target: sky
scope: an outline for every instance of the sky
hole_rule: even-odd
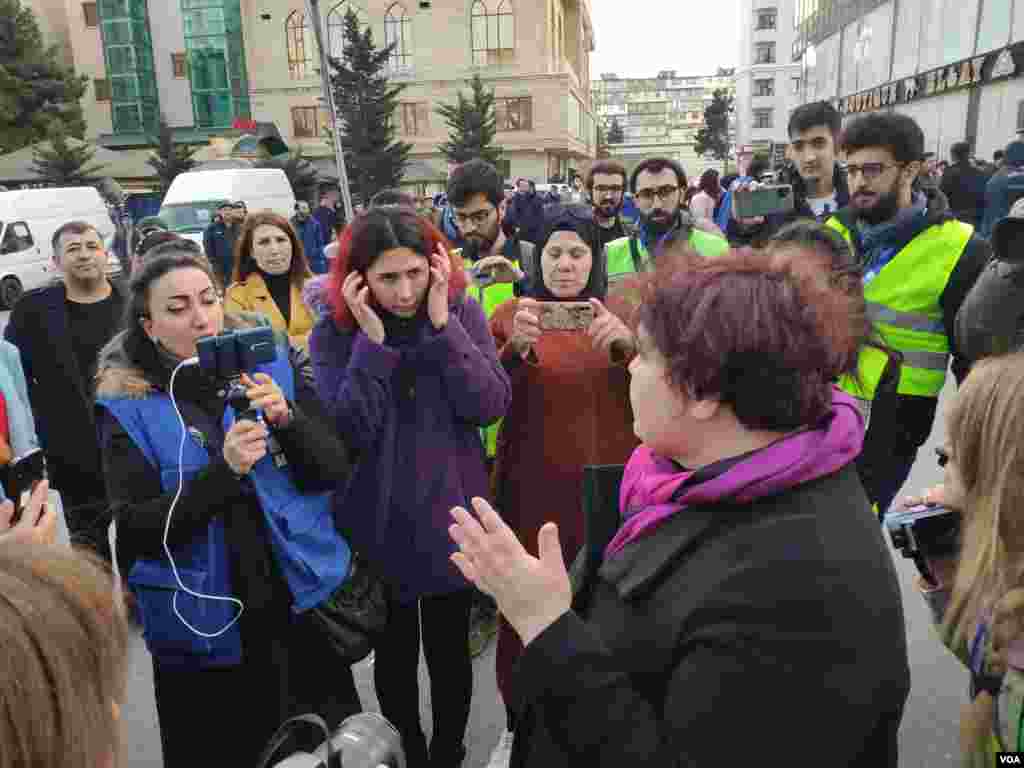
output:
[[[675,69],[680,77],[713,74],[717,67],[736,67],[739,54],[739,0],[590,0],[596,44],[595,50],[591,55],[591,76],[596,79],[603,73],[614,72],[621,77],[655,77],[659,71]]]

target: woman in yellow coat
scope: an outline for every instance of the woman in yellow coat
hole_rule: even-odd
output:
[[[315,322],[315,315],[302,299],[302,285],[312,276],[301,242],[289,222],[284,218],[269,210],[249,214],[236,244],[232,282],[225,293],[225,311],[230,312],[257,312],[266,315],[274,329],[287,332],[293,343],[305,349],[309,334]]]

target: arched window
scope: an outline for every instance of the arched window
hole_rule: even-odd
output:
[[[344,51],[344,40],[345,16],[349,10],[353,11],[357,17],[360,29],[364,29],[368,26],[368,22],[365,11],[360,7],[348,0],[342,0],[329,10],[326,17],[327,39],[328,53],[331,57],[342,58]]]
[[[411,21],[404,7],[400,4],[396,3],[388,9],[385,19],[385,46],[394,45],[389,60],[391,68],[399,71],[408,69],[411,63],[410,48],[410,31]]]
[[[299,80],[306,78],[312,63],[313,45],[309,44],[309,30],[303,11],[292,11],[286,19],[286,34],[288,65],[291,78]]]
[[[473,63],[478,66],[488,66],[512,62],[515,45],[515,36],[514,13],[511,0],[490,0],[495,9],[492,13],[485,0],[475,0],[471,10],[471,28]]]

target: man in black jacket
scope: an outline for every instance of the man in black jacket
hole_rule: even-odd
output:
[[[108,515],[92,404],[93,380],[99,351],[120,327],[125,304],[123,296],[105,275],[108,256],[99,235],[90,223],[70,222],[57,229],[52,242],[54,263],[63,276],[63,281],[26,293],[14,308],[3,336],[19,349],[40,440],[47,459],[51,486],[60,491],[72,540],[91,547],[109,560]]]
[[[508,237],[517,237],[528,242],[537,243],[543,238],[545,217],[544,203],[537,194],[534,183],[521,178],[517,183],[517,192],[509,206],[508,212],[504,219],[503,230]]]
[[[959,142],[952,145],[950,151],[953,163],[943,174],[940,184],[940,189],[948,200],[953,214],[961,221],[977,228],[980,224],[984,213],[985,193],[988,177],[970,163],[970,145],[966,142]]]
[[[780,173],[779,184],[792,184],[794,192],[794,210],[790,213],[774,215],[751,220],[739,220],[731,215],[726,234],[730,243],[742,245],[761,243],[787,224],[799,218],[812,218],[822,221],[849,203],[849,191],[845,174],[836,161],[837,144],[842,118],[829,102],[821,101],[799,106],[790,116],[788,131],[791,143],[788,149],[789,162]]]

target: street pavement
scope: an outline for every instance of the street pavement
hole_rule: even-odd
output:
[[[933,768],[956,765],[959,714],[969,679],[962,665],[939,643],[924,603],[914,588],[915,569],[912,563],[893,552],[901,582],[907,626],[912,679],[912,688],[900,735],[900,768]],[[122,709],[124,764],[128,768],[161,768],[160,744],[152,690],[151,662],[140,637],[135,635],[132,642],[127,698]],[[485,768],[488,757],[504,726],[505,716],[494,678],[494,643],[475,662],[473,705],[466,740],[468,755],[463,768]],[[931,438],[923,449],[905,488],[906,493],[933,485],[942,479],[934,459],[934,447],[941,444],[944,431],[943,415],[955,386],[950,376],[941,398],[939,413]],[[371,663],[365,662],[355,666],[357,684],[365,708],[380,711],[373,688]],[[421,658],[420,685],[423,719],[429,739],[430,710],[428,677]],[[1,312],[0,329],[6,324],[9,313]]]

